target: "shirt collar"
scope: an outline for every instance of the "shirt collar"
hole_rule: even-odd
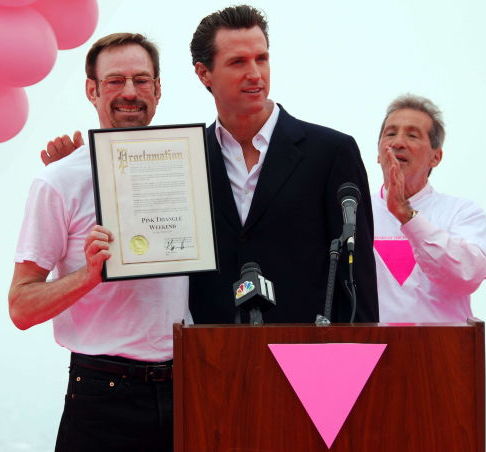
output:
[[[257,148],[255,141],[256,137],[261,137],[265,142],[265,147],[268,148],[269,143],[278,119],[279,114],[280,110],[276,102],[273,102],[273,109],[271,114],[258,133],[253,138],[253,145]],[[221,123],[218,116],[215,123],[215,132],[219,145],[223,148],[225,144],[229,141],[235,141],[230,132],[227,131]]]

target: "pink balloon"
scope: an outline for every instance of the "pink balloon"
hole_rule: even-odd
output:
[[[45,18],[38,12],[30,7],[16,8],[0,7],[0,55],[1,61],[0,84],[16,87],[28,86],[36,83],[44,78],[51,70],[55,62],[57,54],[56,38],[51,27]]]
[[[87,41],[93,33],[96,27],[98,19],[98,8],[96,0],[38,0],[32,7],[44,15],[51,25],[56,35],[58,48],[62,50],[75,48]]]
[[[13,137],[22,129],[26,122],[28,114],[28,100],[25,92],[23,88],[11,88],[13,87],[0,86],[0,142],[7,141]]]
[[[33,3],[38,0],[0,0],[0,4],[1,6],[18,7],[25,6],[29,5]]]

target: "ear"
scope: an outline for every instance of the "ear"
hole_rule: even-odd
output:
[[[442,148],[436,148],[438,149],[433,149],[433,155],[430,164],[431,168],[436,167],[438,166],[441,161],[443,156],[443,152]]]
[[[195,65],[195,71],[200,80],[203,84],[205,87],[209,88],[211,85],[211,73],[207,67],[202,63],[198,61]]]
[[[86,95],[89,101],[94,105],[96,105],[96,101],[98,96],[97,89],[97,85],[95,80],[91,79],[86,79],[85,87]]]
[[[157,105],[161,97],[161,93],[162,91],[161,87],[160,78],[157,78],[154,83],[155,89],[155,94],[154,92]]]

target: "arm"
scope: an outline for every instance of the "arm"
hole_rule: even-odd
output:
[[[413,209],[405,195],[405,183],[404,176],[400,169],[399,163],[391,150],[387,150],[384,158],[383,167],[387,173],[388,186],[387,201],[387,209],[402,223],[401,230],[408,240],[413,250],[417,263],[428,279],[438,286],[455,293],[468,295],[475,291],[486,276],[486,244],[483,239],[486,235],[486,215],[479,209],[470,204],[462,206],[460,210],[452,220],[451,226],[448,231],[443,230],[430,223],[420,212],[416,217],[412,218]],[[482,242],[484,247],[479,247]]]
[[[438,286],[453,293],[468,295],[475,291],[486,277],[486,245],[479,245],[486,235],[486,214],[472,205],[467,205],[457,214],[449,231],[443,230],[433,225],[420,213],[400,228],[409,241],[418,264],[429,280]]]
[[[75,131],[72,139],[67,135],[60,137],[48,142],[47,146],[47,150],[42,150],[40,154],[41,159],[46,166],[53,162],[63,158],[71,153],[76,149],[83,145],[84,141],[82,137],[81,132]]]
[[[55,281],[46,282],[49,271],[30,261],[25,261],[21,263],[16,263],[13,277],[9,293],[9,311],[13,322],[19,329],[27,329],[34,325],[47,321],[67,309],[88,292],[101,282],[101,270],[104,261],[109,258],[108,244],[113,238],[111,232],[101,226],[95,226],[86,239],[84,248],[86,260],[86,266]]]

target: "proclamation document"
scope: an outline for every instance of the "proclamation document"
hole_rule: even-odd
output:
[[[204,125],[160,126],[130,129],[102,129],[90,131],[90,145],[98,222],[114,232],[115,240],[110,246],[112,257],[105,263],[104,280],[169,275],[216,269],[216,261],[209,180],[208,175]]]
[[[188,151],[188,139],[176,139],[141,141],[113,141],[112,146],[115,181],[118,203],[118,219],[121,236],[120,243],[123,263],[127,263],[196,258],[198,249],[195,234],[195,226],[193,192],[190,174],[190,155]]]

